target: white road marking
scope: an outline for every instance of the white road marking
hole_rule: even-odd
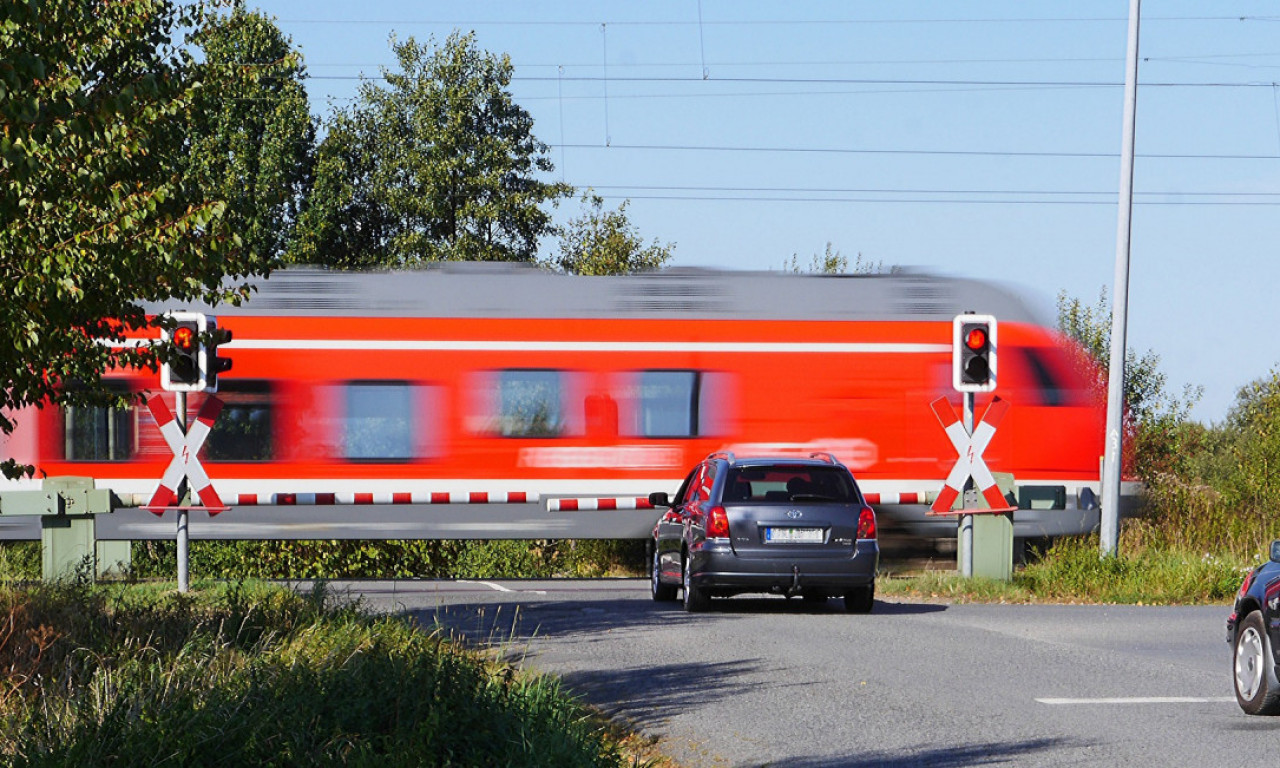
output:
[[[543,590],[513,590],[497,583],[486,581],[477,581],[459,580],[455,583],[464,584],[477,584],[486,586],[496,591],[507,593],[519,592],[533,594],[543,595],[548,594]]]
[[[1036,698],[1037,702],[1048,705],[1111,705],[1197,703],[1231,703],[1237,701],[1232,697],[1191,697],[1166,696],[1162,697],[1124,697],[1102,698]]]

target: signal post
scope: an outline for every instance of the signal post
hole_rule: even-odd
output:
[[[158,515],[170,508],[177,512],[176,544],[178,590],[183,593],[189,590],[189,512],[193,507],[185,503],[189,478],[204,480],[194,490],[205,506],[201,507],[214,516],[225,509],[208,479],[196,456],[223,404],[216,396],[218,374],[231,368],[232,360],[218,357],[218,345],[232,341],[230,330],[217,328],[217,318],[194,312],[172,312],[167,315],[175,322],[173,330],[162,330],[162,340],[171,342],[176,354],[161,366],[161,388],[175,393],[175,411],[171,416],[161,402],[152,402],[149,406],[174,457],[149,505],[144,508]],[[204,392],[210,395],[202,407],[196,423],[189,430],[187,426],[187,392]]]
[[[970,314],[955,316],[953,323],[953,387],[963,394],[963,413],[959,418],[946,397],[935,400],[932,407],[959,456],[933,505],[931,514],[958,514],[958,555],[960,570],[964,577],[983,576],[1005,580],[1012,577],[1013,524],[1012,511],[1000,482],[988,468],[982,455],[1010,404],[996,396],[979,422],[975,420],[975,393],[995,391],[997,383],[997,322],[993,316]],[[1011,491],[1012,478],[1005,475],[1006,482]]]

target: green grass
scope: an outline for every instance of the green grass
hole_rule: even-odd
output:
[[[182,596],[162,586],[99,586],[67,584],[20,588],[0,587],[0,667],[7,671],[0,694],[0,766],[329,766],[618,766],[635,764],[631,748],[600,719],[562,691],[556,679],[524,673],[498,659],[468,651],[432,632],[399,619],[367,615],[357,607],[331,604],[322,588],[306,596],[263,584],[202,585]]]
[[[1158,605],[1230,603],[1247,570],[1259,562],[1260,554],[1251,558],[1154,548],[1136,549],[1133,535],[1122,537],[1119,557],[1101,557],[1098,536],[1063,537],[1036,561],[1016,570],[1010,583],[979,578],[964,579],[952,569],[906,574],[889,574],[880,580],[880,595],[920,599],[941,599],[959,602],[985,602],[1112,603]]]

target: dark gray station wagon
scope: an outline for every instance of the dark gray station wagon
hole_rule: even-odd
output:
[[[669,508],[654,525],[651,564],[652,596],[657,601],[674,601],[681,591],[686,611],[706,610],[712,597],[749,593],[771,593],[802,597],[806,602],[819,603],[841,595],[848,612],[866,613],[872,610],[879,555],[874,512],[864,499],[850,471],[828,454],[815,454],[810,458],[737,458],[731,453],[714,453],[699,463],[684,481],[673,500],[664,491],[648,496],[654,506]]]

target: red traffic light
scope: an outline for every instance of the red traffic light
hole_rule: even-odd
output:
[[[987,334],[985,328],[981,327],[977,327],[969,329],[965,336],[964,343],[971,350],[977,351],[983,349],[987,344]]]
[[[952,339],[952,384],[957,391],[967,393],[992,392],[996,386],[997,325],[995,316],[966,313],[954,317]]]
[[[197,341],[197,336],[196,332],[193,328],[186,326],[179,326],[173,333],[172,340],[175,347],[182,352],[189,353],[195,349]]]

